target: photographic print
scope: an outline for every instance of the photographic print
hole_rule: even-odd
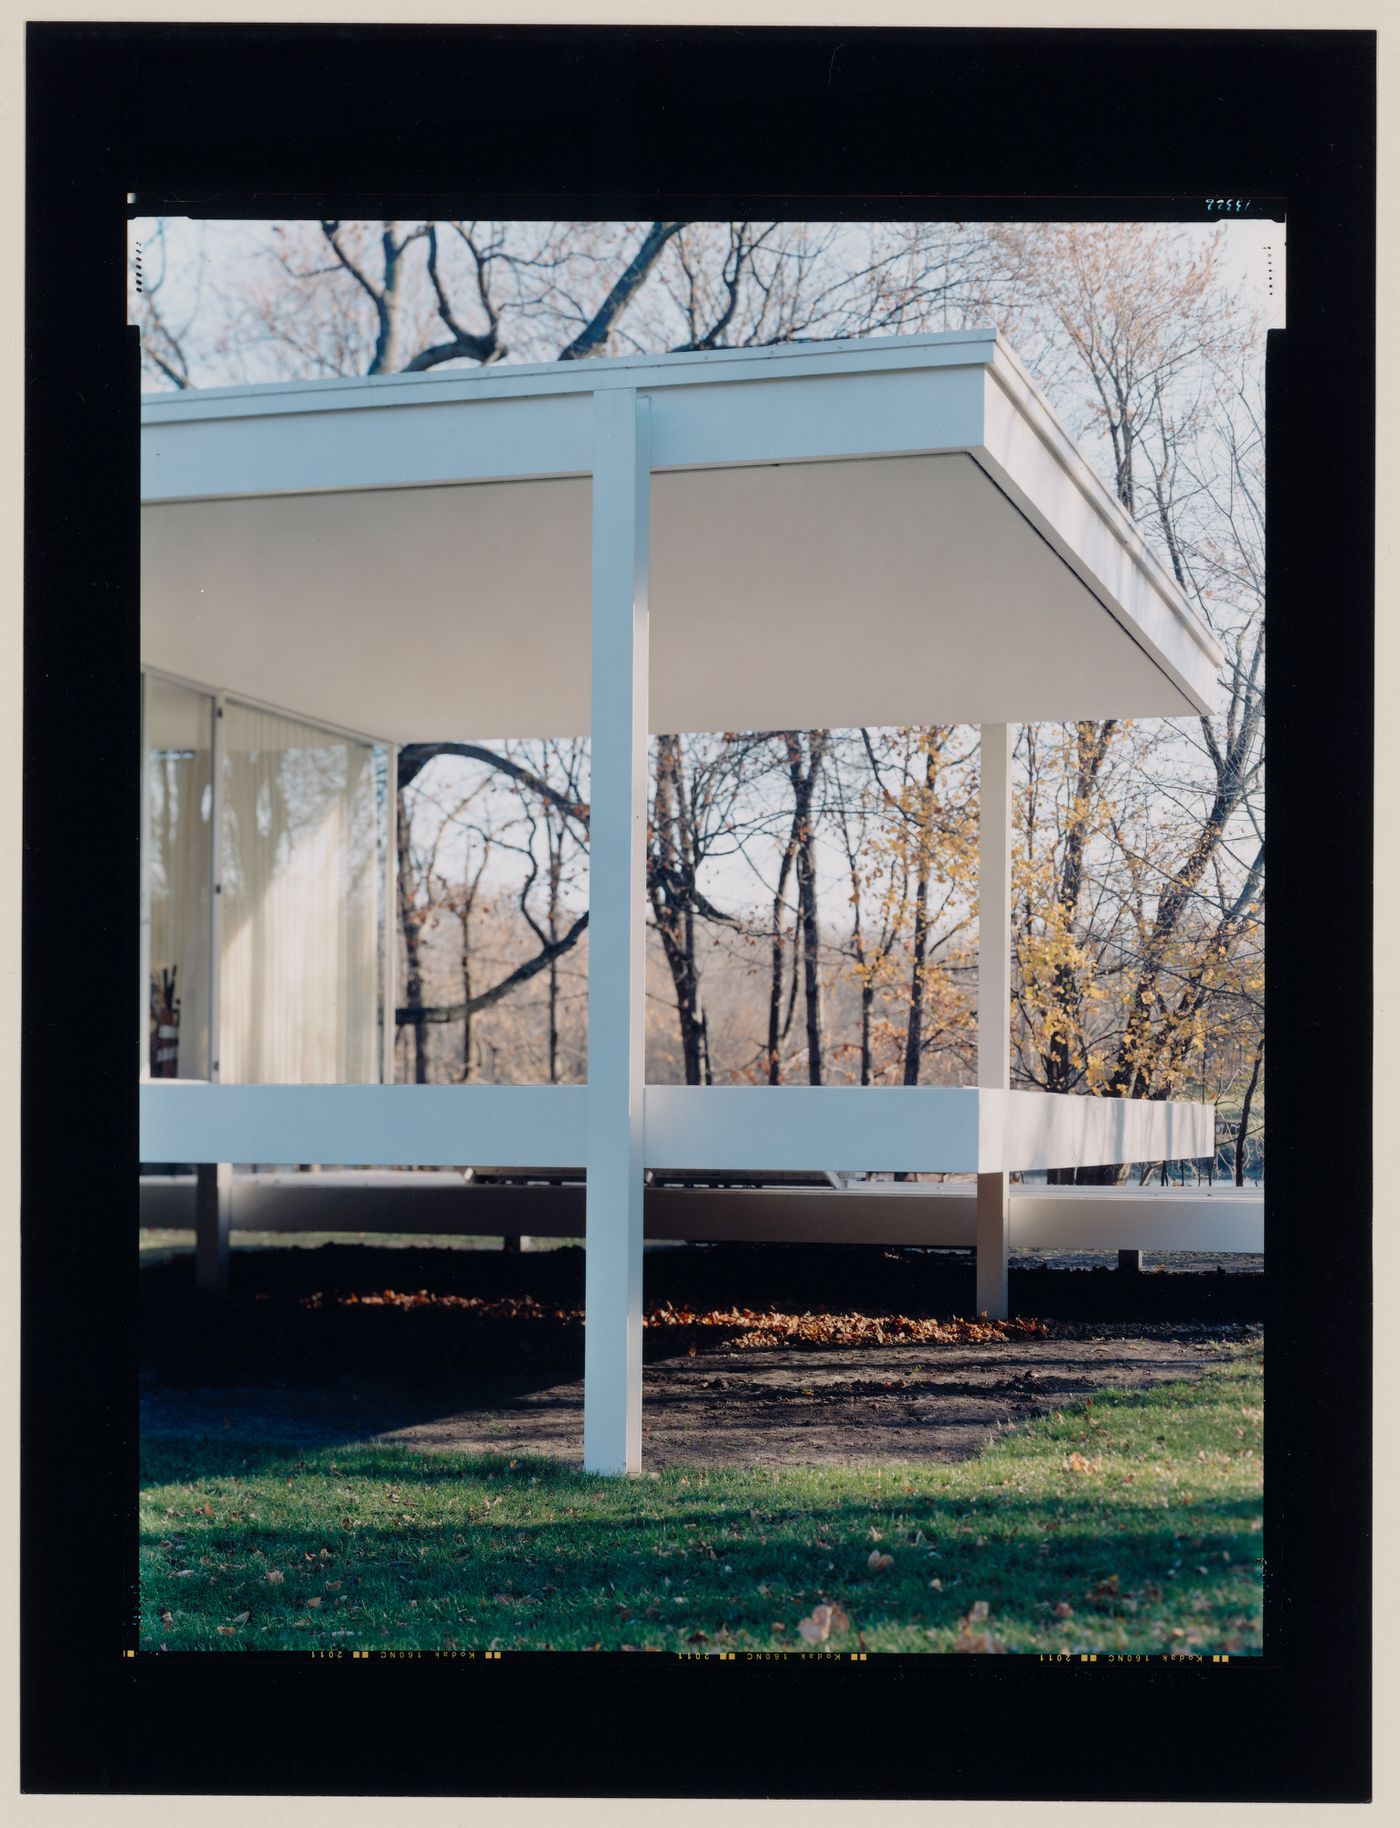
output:
[[[32,107],[33,345],[29,498],[25,1238],[27,1782],[238,1794],[1355,1799],[1367,1781],[1369,674],[1369,54],[1365,35],[1186,33],[35,27],[34,79],[57,101],[82,70],[151,104],[93,116],[90,153]],[[1140,98],[1134,129],[1093,150],[1033,97],[1106,91]],[[1287,135],[1227,73],[1248,58],[1290,87]],[[113,302],[91,371],[70,359],[85,291]],[[56,766],[55,732],[92,731],[93,767]],[[87,213],[47,242],[37,225],[74,196]],[[80,1685],[100,1732],[61,1732]],[[75,1128],[74,1039],[91,1066]],[[1143,1764],[1140,1720],[1170,1753]]]
[[[928,1653],[1238,1657],[1261,1649],[1264,1076],[1264,371],[1267,328],[1282,319],[1284,226],[1222,199],[1218,222],[133,222],[133,315],[142,333],[144,755],[142,1653],[634,1650],[698,1655]]]

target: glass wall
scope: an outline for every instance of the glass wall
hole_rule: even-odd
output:
[[[212,697],[148,675],[144,693],[146,852],[143,860],[145,977],[148,1026],[145,1066],[152,1077],[206,1078],[209,1074],[212,835]]]
[[[219,1078],[228,1083],[370,1083],[380,1079],[381,922],[383,865],[373,746],[228,699],[221,724],[224,753]]]

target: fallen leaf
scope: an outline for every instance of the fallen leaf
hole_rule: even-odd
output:
[[[867,1566],[873,1572],[881,1572],[892,1566],[894,1556],[877,1550],[873,1550],[867,1560]]]
[[[812,1614],[799,1622],[798,1631],[805,1641],[812,1643],[826,1642],[830,1634],[832,1623],[833,1608],[828,1605],[821,1605],[814,1608]]]
[[[236,1635],[234,1628],[231,1626],[224,1626],[222,1625],[215,1628],[218,1635],[231,1636]]]
[[[967,1616],[969,1623],[983,1623],[988,1619],[990,1609],[989,1603],[984,1600],[979,1600],[972,1605]]]
[[[245,1624],[249,1622],[251,1618],[251,1609],[246,1609],[234,1617],[231,1622],[236,1626]]]
[[[954,1645],[955,1652],[977,1654],[1005,1654],[1004,1647],[998,1643],[990,1633],[973,1634],[963,1627]]]
[[[160,1622],[165,1629],[170,1629],[173,1624],[173,1617],[170,1611],[168,1609],[160,1611]]]
[[[312,1595],[307,1597],[305,1603],[308,1608],[314,1609],[319,1608],[322,1604],[321,1596],[317,1595]]]
[[[341,1589],[342,1581],[338,1579],[333,1581],[328,1581],[324,1584],[327,1592],[337,1592]]]
[[[934,1578],[929,1583],[930,1588],[936,1591],[942,1591],[942,1582],[941,1578]]]
[[[1074,1609],[1068,1602],[1062,1601],[1057,1603],[1054,1609],[1055,1616],[1062,1619],[1067,1619],[1074,1616]]]
[[[277,1569],[269,1570],[265,1578],[268,1583],[274,1585],[281,1585],[284,1581],[284,1576],[281,1570]]]

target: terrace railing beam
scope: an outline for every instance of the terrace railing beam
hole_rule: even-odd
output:
[[[640,1472],[645,1048],[645,849],[647,794],[650,448],[650,401],[632,389],[608,389],[595,394],[593,403],[590,892],[586,1228],[584,1465],[588,1471],[615,1474]]]

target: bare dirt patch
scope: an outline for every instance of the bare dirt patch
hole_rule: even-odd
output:
[[[645,1332],[643,1447],[650,1466],[953,1461],[973,1454],[996,1430],[1108,1389],[1129,1390],[1191,1375],[1262,1333],[1262,1275],[1120,1276],[1111,1271],[1013,1270],[1012,1299],[1021,1323],[1000,1331],[971,1318],[971,1266],[961,1259],[848,1247],[834,1253],[735,1249],[667,1252],[648,1264],[649,1308],[662,1321]],[[578,1464],[582,1449],[581,1252],[512,1257],[493,1252],[392,1254],[330,1246],[326,1251],[241,1252],[232,1297],[215,1305],[194,1297],[185,1263],[164,1262],[144,1272],[142,1429],[151,1434],[222,1434],[293,1446],[379,1439],[434,1451],[545,1455]],[[796,1331],[753,1328],[754,1312],[796,1317]]]

